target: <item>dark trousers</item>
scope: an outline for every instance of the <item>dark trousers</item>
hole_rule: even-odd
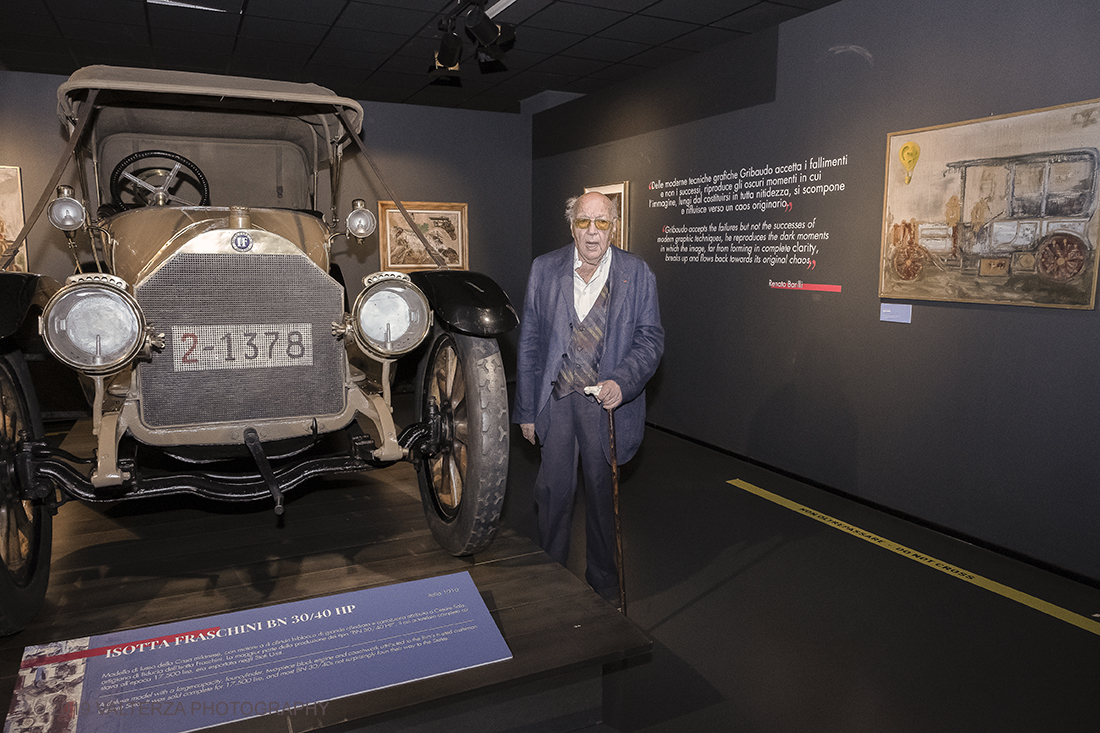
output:
[[[559,400],[552,397],[546,409],[550,411],[547,434],[542,436],[541,463],[535,486],[535,495],[540,544],[553,559],[564,565],[569,553],[572,514],[577,483],[578,456],[583,474],[586,502],[586,581],[604,598],[618,602],[618,577],[614,557],[614,524],[611,468],[601,448],[600,435],[608,430],[607,412],[593,400],[573,391]]]

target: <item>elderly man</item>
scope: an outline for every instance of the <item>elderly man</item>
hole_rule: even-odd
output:
[[[645,407],[644,386],[656,370],[663,351],[664,332],[660,322],[655,277],[641,258],[609,245],[620,223],[615,203],[600,193],[590,193],[568,200],[566,211],[574,243],[535,259],[529,279],[519,342],[516,396],[513,417],[527,441],[541,443],[541,465],[534,490],[540,543],[553,559],[565,565],[568,555],[579,454],[586,495],[586,580],[601,596],[617,604],[620,582],[614,560],[614,523],[607,411],[614,410],[618,459],[623,463],[635,455],[644,431]],[[585,395],[588,386],[600,387],[596,396]]]

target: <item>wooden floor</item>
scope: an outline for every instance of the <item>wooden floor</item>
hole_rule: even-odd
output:
[[[353,697],[330,706],[324,725],[392,713],[432,700],[501,689],[516,684],[642,654],[650,648],[647,638],[573,575],[552,561],[525,536],[504,530],[487,551],[472,558],[453,558],[438,547],[426,526],[413,469],[406,463],[386,469],[347,477],[318,480],[287,496],[286,514],[279,519],[265,502],[238,507],[186,497],[104,505],[70,502],[55,517],[51,579],[45,607],[34,622],[21,633],[0,640],[0,698],[10,699],[22,650],[27,645],[177,621],[468,570],[514,655],[511,661]]]

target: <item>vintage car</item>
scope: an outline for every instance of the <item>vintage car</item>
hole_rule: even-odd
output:
[[[893,268],[899,279],[906,281],[919,280],[927,262],[937,271],[973,274],[979,277],[1034,279],[1057,285],[1087,277],[1094,246],[1089,237],[1097,202],[1096,174],[1099,162],[1096,149],[1086,148],[1001,157],[948,162],[943,178],[954,182],[958,191],[943,203],[944,218],[939,221],[904,221],[894,224],[889,235]]]
[[[69,146],[22,233],[0,253],[2,271],[42,213],[69,239],[76,273],[61,283],[45,276],[0,271],[0,556],[0,633],[16,632],[38,611],[47,587],[51,549],[51,518],[66,501],[110,502],[185,493],[222,501],[270,501],[281,515],[284,493],[316,476],[385,467],[403,459],[416,465],[426,519],[437,542],[455,556],[479,552],[493,539],[504,499],[509,439],[505,376],[496,339],[519,322],[506,294],[486,275],[446,268],[444,259],[423,236],[420,240],[437,267],[407,273],[381,272],[368,276],[350,302],[329,251],[338,236],[362,245],[377,219],[359,198],[343,219],[338,211],[341,160],[353,153],[368,156],[360,134],[362,107],[317,85],[99,66],[78,70],[58,89],[59,114],[70,130]],[[26,355],[37,349],[79,374],[90,397],[95,456],[83,462],[46,441]],[[394,422],[391,393],[398,358],[418,358],[415,421],[401,429]],[[66,170],[75,171],[78,187],[57,185]],[[330,204],[329,219],[315,209]]]

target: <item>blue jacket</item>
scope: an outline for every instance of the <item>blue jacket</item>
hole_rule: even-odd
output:
[[[641,443],[645,419],[645,385],[655,372],[663,352],[664,332],[660,319],[655,276],[640,257],[616,248],[612,255],[609,275],[610,297],[607,328],[599,372],[599,381],[613,380],[620,386],[624,402],[615,410],[616,456],[621,463],[630,460]],[[512,418],[515,423],[533,423],[538,434],[545,435],[547,414],[544,409],[551,398],[552,384],[560,372],[570,337],[570,322],[573,316],[573,260],[576,245],[572,244],[536,258],[528,281],[518,349],[516,395]],[[611,460],[607,432],[601,431],[604,454]]]

